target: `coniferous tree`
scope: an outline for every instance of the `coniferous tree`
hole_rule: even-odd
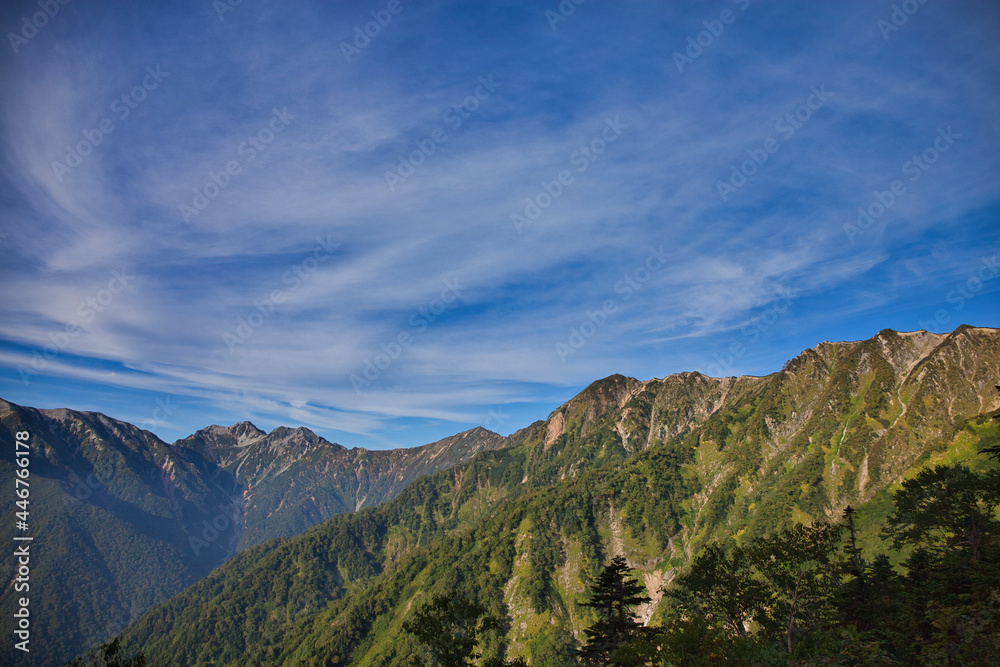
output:
[[[582,663],[588,665],[605,665],[614,664],[614,652],[642,631],[642,625],[635,619],[634,608],[651,600],[645,593],[645,587],[630,575],[630,568],[623,556],[616,556],[603,570],[591,588],[590,600],[581,604],[595,610],[598,620],[584,632],[589,640],[577,653]]]
[[[849,505],[842,511],[847,531],[847,542],[844,547],[845,562],[843,564],[844,573],[848,578],[841,589],[840,596],[841,621],[852,625],[860,632],[866,632],[872,628],[875,612],[869,574],[869,565],[865,561],[857,544],[857,531],[854,519],[856,511]]]

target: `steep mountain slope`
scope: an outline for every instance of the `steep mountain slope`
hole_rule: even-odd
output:
[[[948,335],[884,331],[866,341],[819,344],[770,376],[715,379],[691,372],[644,382],[616,375],[595,383],[550,416],[513,436],[511,448],[481,453],[469,463],[417,481],[388,504],[331,519],[293,538],[249,549],[174,599],[149,611],[125,633],[130,650],[143,649],[155,664],[407,664],[415,646],[401,627],[416,602],[438,591],[466,596],[509,618],[501,640],[536,665],[562,665],[591,615],[577,603],[590,580],[611,555],[623,554],[640,571],[654,600],[642,614],[654,617],[660,589],[710,538],[748,539],[794,522],[837,516],[846,504],[863,505],[870,516],[885,513],[884,494],[894,483],[930,463],[974,458],[978,447],[998,440],[997,423],[984,416],[1000,406],[994,386],[1000,381],[1000,330],[963,327]],[[487,653],[497,651],[499,636],[487,642]]]
[[[1,474],[5,480],[14,480],[14,433],[21,430],[31,433],[30,502],[32,566],[31,608],[34,613],[31,664],[59,664],[82,650],[113,636],[152,605],[162,601],[195,582],[243,548],[276,537],[294,534],[335,514],[384,502],[421,476],[470,459],[478,451],[504,446],[503,437],[479,428],[419,448],[387,451],[350,450],[322,439],[306,429],[279,428],[267,435],[248,422],[225,428],[214,425],[170,446],[146,431],[97,413],[25,408],[0,400]],[[0,605],[13,610],[16,559],[9,559]],[[3,498],[0,508],[13,521],[16,498],[12,488]],[[15,661],[11,644],[6,643],[0,655]],[[9,634],[14,620],[8,613],[2,626]]]
[[[220,474],[234,491],[229,505],[239,508],[242,519],[236,544],[238,551],[275,537],[293,535],[333,515],[376,505],[394,496],[419,477],[467,461],[478,452],[505,446],[501,436],[481,428],[476,428],[418,448],[376,451],[359,448],[349,449],[329,442],[304,428],[280,427],[266,435],[247,421],[228,428],[212,426],[178,442],[174,446],[190,448],[201,453],[219,466]]]

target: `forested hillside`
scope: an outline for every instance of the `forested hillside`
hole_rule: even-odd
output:
[[[884,331],[867,341],[819,344],[769,376],[715,379],[692,372],[644,382],[617,375],[597,382],[542,421],[512,436],[511,448],[479,453],[471,462],[420,480],[387,504],[328,520],[297,537],[251,548],[185,592],[148,612],[124,634],[126,649],[144,652],[152,664],[406,664],[422,650],[413,634],[401,630],[420,604],[438,593],[470,600],[505,622],[483,636],[484,659],[506,651],[535,665],[567,665],[595,617],[582,603],[590,586],[612,556],[623,555],[644,584],[652,601],[638,610],[641,622],[658,625],[664,620],[663,590],[710,545],[753,545],[797,524],[839,520],[848,504],[855,508],[858,552],[871,559],[886,546],[879,533],[894,510],[891,490],[926,467],[965,461],[981,470],[992,464],[977,451],[998,444],[997,424],[989,416],[1000,404],[995,386],[1000,380],[1000,331],[963,327],[948,335]]]
[[[307,429],[280,428],[267,435],[248,422],[226,427],[213,426],[170,445],[149,432],[98,413],[31,409],[0,400],[0,473],[14,479],[14,432],[31,433],[30,504],[33,581],[46,583],[31,587],[33,652],[27,659],[6,642],[0,652],[6,662],[39,665],[58,664],[118,633],[145,610],[190,586],[242,549],[275,537],[295,534],[335,514],[377,504],[392,497],[420,476],[469,460],[477,451],[504,446],[505,439],[480,427],[423,447],[385,451],[348,449],[320,438]],[[0,604],[11,610],[19,594],[12,585],[17,562],[10,558]],[[16,497],[12,489],[0,503],[7,516],[14,517]],[[0,625],[10,634],[14,620],[9,614]]]

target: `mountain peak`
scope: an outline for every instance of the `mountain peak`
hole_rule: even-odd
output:
[[[244,447],[264,437],[266,433],[247,420],[227,427],[214,424],[199,430],[190,436],[179,441],[176,444],[189,443],[199,439],[206,446],[211,449],[238,447]]]
[[[243,420],[228,427],[226,429],[235,434],[250,433],[264,435],[264,432],[251,422],[247,420]]]
[[[579,398],[595,399],[603,406],[607,404],[616,404],[620,407],[637,391],[641,389],[645,383],[637,379],[619,374],[614,374],[592,383],[570,402]]]
[[[267,434],[266,438],[271,447],[287,448],[293,446],[303,447],[303,452],[314,447],[329,447],[336,450],[342,450],[347,449],[336,443],[332,443],[305,427],[301,426],[295,428],[279,426]]]

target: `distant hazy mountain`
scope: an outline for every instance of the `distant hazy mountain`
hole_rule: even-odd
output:
[[[615,376],[594,383],[547,418],[510,437],[505,447],[479,453],[469,462],[416,481],[388,503],[333,517],[295,537],[250,548],[174,598],[150,610],[124,633],[128,651],[142,650],[154,665],[408,664],[416,644],[400,627],[419,601],[443,591],[477,601],[510,621],[502,634],[514,654],[528,656],[532,665],[561,665],[593,617],[579,602],[599,568],[613,555],[624,555],[641,574],[654,601],[643,610],[644,619],[656,615],[660,589],[712,538],[751,539],[796,522],[838,516],[847,503],[857,506],[863,541],[874,541],[873,529],[892,507],[886,490],[925,465],[964,460],[987,466],[977,449],[998,442],[1000,423],[987,416],[1000,406],[1000,330],[963,326],[949,334],[882,332],[866,341],[818,344],[767,377],[712,378],[693,372],[647,381]],[[216,456],[241,484],[268,485],[272,455],[238,458],[240,434],[231,434],[230,445],[191,447],[191,469]],[[304,435],[295,447],[310,448]]]
[[[328,442],[306,429],[279,428],[266,435],[248,421],[228,427],[211,426],[170,445],[148,432],[98,413],[25,408],[0,400],[1,473],[5,489],[0,507],[12,527],[14,520],[14,434],[24,429],[31,434],[30,495],[30,530],[17,534],[32,535],[30,594],[33,631],[29,664],[57,664],[114,635],[152,605],[161,602],[195,582],[242,549],[272,538],[293,535],[337,513],[350,512],[390,499],[419,477],[469,460],[475,453],[505,445],[504,438],[480,427],[422,447],[384,451],[345,448]],[[15,599],[25,594],[12,588],[17,559],[7,558],[0,608],[13,611]],[[13,629],[11,612],[3,614],[4,635],[9,638]],[[0,655],[16,659],[10,641],[5,641]]]

